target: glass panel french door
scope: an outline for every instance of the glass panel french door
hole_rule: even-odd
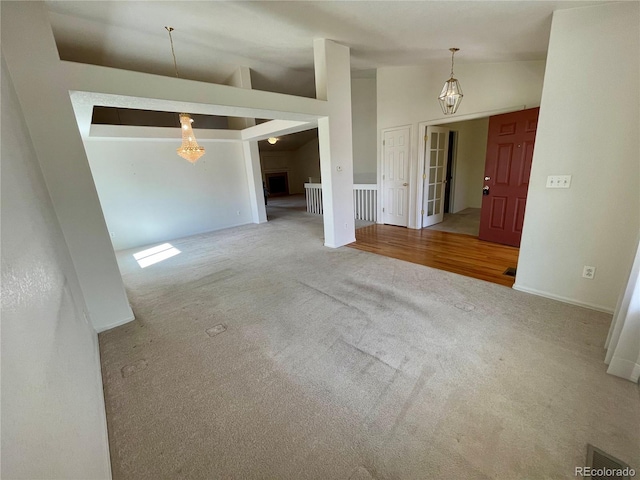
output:
[[[448,150],[449,140],[448,142],[449,130],[445,128],[429,126],[426,129],[426,140],[424,143],[424,158],[425,160],[424,171],[422,226],[426,227],[443,221],[445,187],[447,166]]]

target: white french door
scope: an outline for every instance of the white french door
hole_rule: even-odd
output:
[[[383,192],[383,223],[407,227],[408,223],[409,159],[409,144],[410,126],[396,129],[383,131],[383,174],[382,178]]]
[[[427,227],[442,222],[444,214],[444,204],[448,153],[449,139],[449,130],[443,127],[427,126],[426,131],[426,140],[424,143],[424,164],[423,187],[422,218],[422,228]]]

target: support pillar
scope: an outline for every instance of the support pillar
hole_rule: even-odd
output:
[[[129,304],[91,173],[69,94],[68,80],[62,67],[44,2],[2,2],[2,52],[18,96],[47,188],[77,274],[87,310],[85,314],[99,332],[133,320],[134,316]]]
[[[314,54],[316,89],[317,99],[328,101],[329,115],[318,120],[318,129],[323,201],[323,213],[325,240],[325,246],[336,248],[355,241],[355,227],[353,193],[353,159],[352,136],[350,53],[349,48],[326,39],[315,39],[314,44]]]
[[[250,201],[251,211],[253,223],[258,224],[267,222],[266,211],[264,201],[262,177],[258,145],[257,141],[243,141],[243,149]],[[248,89],[252,89],[250,73],[250,68],[241,65],[227,81],[227,85]],[[229,128],[240,130],[256,125],[254,118],[229,118]]]

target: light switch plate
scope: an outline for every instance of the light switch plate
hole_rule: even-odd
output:
[[[569,188],[571,184],[571,175],[552,175],[547,177],[546,188]]]

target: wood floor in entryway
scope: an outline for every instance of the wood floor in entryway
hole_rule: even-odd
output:
[[[374,224],[356,230],[356,242],[349,244],[349,247],[447,271],[511,287],[516,278],[503,274],[508,267],[517,267],[519,248],[483,241],[474,236],[426,229],[417,230],[387,225]]]

